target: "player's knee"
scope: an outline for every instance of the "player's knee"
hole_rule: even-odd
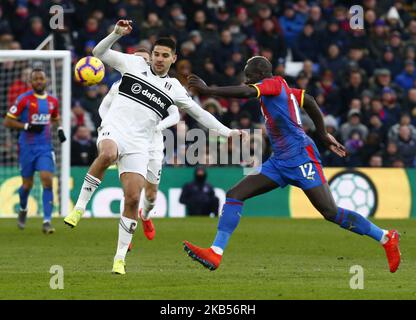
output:
[[[33,182],[25,182],[22,184],[22,188],[27,192],[29,192],[32,188],[33,186]]]
[[[156,190],[146,189],[145,191],[145,195],[146,199],[150,202],[154,202],[156,200],[157,192]]]
[[[229,198],[230,198],[238,200],[243,201],[245,200],[243,195],[237,190],[233,188],[228,191],[227,190],[226,197]]]
[[[99,157],[98,157],[100,162],[102,165],[107,167],[111,165],[116,159],[117,158],[117,154],[112,151],[103,150],[102,152],[101,150]]]
[[[125,197],[124,203],[126,208],[133,208],[138,207],[140,198],[139,194],[135,193],[133,194],[126,194]]]

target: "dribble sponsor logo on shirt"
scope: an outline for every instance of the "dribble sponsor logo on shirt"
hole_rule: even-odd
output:
[[[146,88],[145,90],[141,91],[142,95],[146,96],[149,100],[154,102],[163,108],[165,108],[166,104],[161,101],[160,97],[156,97],[154,93],[150,93]]]
[[[31,123],[34,124],[40,124],[44,125],[49,124],[50,118],[50,114],[33,114],[31,117]]]

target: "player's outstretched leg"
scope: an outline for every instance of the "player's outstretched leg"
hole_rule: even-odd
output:
[[[77,226],[78,223],[85,211],[87,205],[93,194],[100,184],[106,170],[117,158],[117,144],[111,140],[104,140],[99,143],[99,155],[94,161],[84,179],[78,199],[71,213],[65,217],[64,222],[66,224],[73,228]]]
[[[188,254],[192,258],[203,265],[205,267],[212,271],[217,269],[220,264],[224,250],[228,243],[232,234],[238,225],[241,217],[243,206],[243,201],[255,196],[272,190],[278,187],[276,183],[267,177],[261,174],[256,175],[250,175],[241,180],[237,185],[227,192],[227,197],[220,216],[216,236],[212,245],[210,248],[201,248],[192,244],[188,241],[184,241],[184,249]]]
[[[125,172],[121,174],[120,179],[123,187],[124,197],[124,211],[121,215],[119,226],[119,233],[118,238],[117,251],[114,258],[114,262],[112,271],[113,273],[122,275],[126,273],[125,268],[125,258],[134,233],[137,227],[138,216],[137,215],[140,194],[144,184],[144,179],[142,175],[135,173]]]
[[[25,228],[27,217],[27,209],[28,199],[30,192],[31,189],[33,185],[33,177],[29,178],[23,178],[23,182],[22,186],[18,189],[20,207],[18,215],[18,228],[22,230]]]
[[[328,184],[326,184],[304,191],[315,208],[328,220],[336,224],[345,229],[360,235],[365,235],[372,238],[380,243],[384,247],[388,261],[391,273],[396,271],[400,263],[399,236],[397,230],[392,230],[388,231],[380,228],[376,225],[358,213],[344,208],[337,207],[330,191]]]

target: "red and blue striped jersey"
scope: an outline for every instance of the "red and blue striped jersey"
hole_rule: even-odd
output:
[[[258,93],[257,97],[260,101],[261,110],[264,117],[267,133],[272,146],[272,149],[275,157],[287,166],[296,166],[304,160],[305,154],[305,147],[311,144],[311,140],[306,134],[302,127],[300,112],[300,108],[303,108],[304,90],[298,89],[290,88],[284,79],[277,75],[276,77],[264,79],[259,83],[251,85],[256,88]]]
[[[21,131],[19,138],[19,143],[21,147],[25,145],[52,145],[51,130],[51,118],[55,119],[59,118],[59,109],[58,100],[54,97],[48,94],[40,95],[37,94],[31,90],[20,95],[16,100],[15,104],[9,108],[7,116],[25,123],[45,125],[45,129],[40,133],[34,133],[25,131]]]

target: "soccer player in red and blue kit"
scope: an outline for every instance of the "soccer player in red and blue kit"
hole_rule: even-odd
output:
[[[189,77],[189,87],[194,89],[203,95],[210,95],[224,97],[247,98],[256,97],[260,99],[261,108],[265,121],[267,132],[273,151],[273,155],[257,169],[258,175],[248,175],[228,191],[219,221],[216,238],[210,248],[201,248],[185,241],[184,248],[188,255],[209,269],[214,270],[219,267],[223,252],[232,234],[238,225],[243,209],[243,202],[250,198],[289,184],[301,188],[315,208],[322,214],[325,219],[338,225],[343,228],[358,234],[370,237],[382,244],[385,250],[391,272],[395,272],[400,264],[399,235],[396,230],[383,230],[364,217],[357,213],[337,206],[333,198],[323,172],[319,153],[312,139],[306,135],[302,127],[299,108],[303,108],[313,121],[320,138],[331,151],[342,157],[346,155],[345,149],[334,137],[327,133],[319,107],[314,98],[299,89],[290,88],[282,77],[273,77],[271,63],[264,57],[257,56],[248,60],[244,70],[247,85],[223,87],[208,87],[201,79],[194,75]]]
[[[35,171],[39,171],[41,181],[43,189],[42,199],[43,203],[44,216],[42,229],[45,234],[49,234],[56,231],[51,224],[51,220],[53,205],[53,193],[52,188],[53,176],[55,169],[55,165],[52,141],[51,122],[60,125],[58,105],[58,100],[46,92],[47,78],[45,72],[40,69],[34,69],[31,74],[31,84],[33,89],[22,94],[18,97],[15,104],[9,108],[8,112],[4,121],[4,125],[9,128],[21,130],[19,138],[19,162],[21,174],[23,182],[19,189],[20,207],[18,219],[18,227],[24,230],[27,214],[27,206],[29,194],[33,184],[33,179]],[[58,138],[62,144],[66,139],[63,129],[59,125],[58,130]]]

